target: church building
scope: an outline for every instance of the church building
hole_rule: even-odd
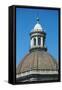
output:
[[[19,82],[31,82],[34,81],[32,82],[38,81],[36,82],[41,81],[47,81],[54,80],[58,80],[58,64],[54,57],[50,54],[49,55],[48,50],[45,44],[46,37],[46,33],[44,32],[41,24],[40,23],[39,18],[37,18],[36,21],[36,23],[33,29],[30,33],[30,46],[29,53],[26,54],[26,55],[20,62],[16,68],[16,81]]]

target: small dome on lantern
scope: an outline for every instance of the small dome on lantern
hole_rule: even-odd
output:
[[[34,27],[34,31],[42,31],[42,27],[40,23],[39,22],[39,18],[35,19],[37,20],[37,22],[35,26]]]

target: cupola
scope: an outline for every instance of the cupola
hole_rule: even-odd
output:
[[[45,43],[46,33],[43,31],[42,26],[39,22],[39,18],[37,18],[36,21],[36,23],[34,27],[32,32],[30,34],[30,51],[33,50],[38,49],[43,50],[47,50],[46,46],[45,48]]]

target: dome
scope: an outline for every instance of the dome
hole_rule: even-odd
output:
[[[54,70],[52,71],[57,70],[58,70],[57,62],[56,61],[48,52],[44,51],[39,51],[35,50],[37,51],[30,52],[27,54],[19,64],[16,69],[16,73],[18,74],[32,70]]]
[[[42,28],[40,24],[38,22],[34,27],[34,31],[42,31]]]
[[[40,23],[39,22],[39,18],[38,17],[36,18],[37,22],[36,25],[34,27],[34,31],[42,31],[42,27]]]
[[[35,81],[33,82],[38,81],[47,81],[50,80],[48,81],[53,80],[58,80],[58,69],[59,69],[57,61],[54,59],[56,58],[52,58],[54,57],[47,52],[47,48],[45,46],[46,33],[43,31],[42,32],[42,27],[40,23],[39,22],[39,18],[37,18],[37,22],[33,29],[33,30],[30,34],[30,42],[31,40],[30,44],[31,48],[29,49],[29,53],[27,54],[26,55],[20,62],[16,67],[16,81],[19,82],[30,82]]]

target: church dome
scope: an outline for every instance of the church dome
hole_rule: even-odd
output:
[[[30,44],[31,48],[29,49],[29,53],[27,54],[26,55],[20,62],[16,67],[16,75],[17,81],[21,82],[19,81],[25,82],[38,81],[42,81],[53,80],[57,80],[58,78],[58,69],[59,69],[57,61],[56,61],[54,57],[53,59],[53,56],[48,53],[47,48],[45,45],[46,34],[43,30],[42,32],[42,27],[39,22],[39,20],[37,17],[37,22],[33,29],[33,32],[30,33]]]
[[[18,74],[22,74],[21,73],[30,71],[34,70],[38,70],[42,71],[43,70],[48,70],[46,71],[50,70],[55,71],[53,70],[58,70],[57,62],[56,61],[49,53],[45,51],[42,51],[38,50],[40,51],[36,50],[35,51],[29,52],[23,59],[19,64],[16,69],[16,73]]]

